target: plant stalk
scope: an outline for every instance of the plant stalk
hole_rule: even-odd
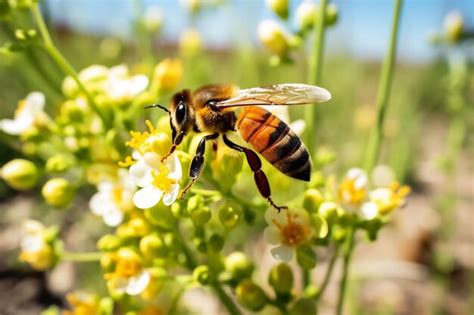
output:
[[[330,0],[320,0],[319,11],[314,15],[315,27],[315,33],[314,44],[309,66],[310,66],[308,77],[308,83],[312,85],[319,85],[321,78],[321,72],[324,50],[325,26],[325,16],[326,8]],[[305,113],[307,126],[306,143],[311,156],[314,155],[315,141],[315,125],[317,117],[317,108],[313,105],[305,107]]]
[[[339,285],[339,292],[336,315],[343,315],[343,308],[349,272],[350,261],[354,247],[355,243],[354,241],[355,237],[356,227],[352,227],[350,230],[346,248],[343,259],[343,271],[342,278]]]
[[[95,262],[99,261],[103,253],[99,252],[84,252],[78,253],[68,252],[64,252],[61,256],[61,261],[85,262]]]
[[[383,134],[383,125],[390,95],[391,84],[393,80],[393,75],[396,56],[398,35],[400,16],[403,0],[396,0],[393,14],[391,34],[388,51],[384,61],[381,78],[379,82],[378,92],[376,102],[376,112],[377,110],[376,124],[371,133],[365,157],[365,170],[369,174],[377,162],[380,154],[380,150]]]
[[[80,80],[76,71],[63,55],[59,51],[54,44],[48,30],[45,22],[41,13],[38,3],[34,3],[31,8],[33,16],[38,27],[42,38],[44,43],[44,47],[49,56],[51,57],[65,74],[71,76],[82,91],[86,97],[91,108],[100,118],[106,130],[111,126],[111,123],[104,115],[95,102],[92,96]]]

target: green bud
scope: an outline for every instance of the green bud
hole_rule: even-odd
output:
[[[302,2],[296,9],[296,19],[298,27],[299,30],[304,32],[312,28],[313,27],[316,16],[318,13],[318,7],[316,4],[309,2]]]
[[[299,265],[303,268],[308,270],[312,269],[316,266],[317,260],[316,254],[312,247],[309,245],[302,245],[296,248],[296,258]]]
[[[460,12],[458,11],[451,11],[445,18],[444,22],[444,26],[446,39],[449,43],[454,43],[458,42],[461,38],[463,34],[464,30],[464,19]]]
[[[97,248],[101,251],[113,251],[117,249],[121,246],[121,239],[116,236],[111,234],[107,234],[102,237],[101,237],[97,243]]]
[[[337,224],[338,225],[334,225],[332,229],[332,236],[335,241],[341,243],[343,243],[347,235],[347,229]]]
[[[336,203],[332,202],[323,202],[320,206],[318,210],[319,215],[325,219],[328,223],[330,225],[337,221],[338,217],[338,210],[339,206]]]
[[[312,224],[313,222],[314,232],[315,230],[314,235],[316,238],[324,238],[328,235],[329,231],[329,227],[328,223],[324,217],[314,212],[311,216]]]
[[[198,208],[196,208],[190,212],[190,208],[188,208],[188,212],[192,221],[193,221],[194,225],[198,226],[205,225],[211,218],[211,211],[209,207],[206,207],[202,206]]]
[[[322,194],[319,190],[312,188],[307,190],[306,190],[304,194],[304,198],[303,205],[306,210],[310,213],[315,213],[318,211],[319,207],[324,200],[324,198]]]
[[[144,212],[145,217],[148,221],[151,224],[162,229],[169,230],[173,229],[175,224],[175,219],[169,207],[159,202],[158,204],[151,208],[145,209]]]
[[[293,306],[289,313],[291,315],[300,315],[315,314],[317,313],[316,306],[314,301],[308,298],[302,298],[298,300],[297,300]]]
[[[75,191],[73,187],[70,182],[63,178],[53,178],[46,182],[41,191],[43,197],[48,204],[56,207],[63,208],[69,205],[72,201],[75,195]]]
[[[219,220],[224,227],[228,229],[231,229],[235,227],[239,221],[242,216],[242,208],[237,204],[233,202],[226,202],[220,209],[218,213]]]
[[[211,276],[210,271],[208,266],[204,265],[199,265],[201,266],[196,267],[193,272],[193,278],[198,282],[203,285],[205,285],[209,284],[211,280]]]
[[[239,283],[236,289],[236,293],[237,299],[241,305],[252,311],[256,312],[261,310],[268,302],[268,298],[260,287],[254,283],[250,279],[246,279]]]
[[[140,241],[139,246],[140,250],[144,256],[148,258],[163,257],[167,254],[167,249],[163,241],[160,237],[155,234],[151,234],[144,236]]]
[[[267,0],[267,6],[277,15],[281,18],[286,20],[288,18],[289,12],[289,1],[287,0]]]
[[[17,190],[28,190],[36,186],[39,179],[39,172],[36,166],[31,162],[27,160],[23,159],[15,159],[10,161],[1,168],[1,178],[11,187]]]
[[[378,232],[383,225],[384,224],[382,220],[378,217],[377,217],[365,222],[364,223],[364,228],[367,232],[367,236],[370,241],[375,241],[377,237],[378,233]]]
[[[232,278],[236,279],[240,279],[250,277],[254,269],[254,265],[247,257],[244,253],[240,252],[234,252],[226,257],[225,263],[225,267],[227,271],[231,274]]]
[[[58,154],[49,158],[46,163],[46,171],[50,173],[62,173],[66,171],[72,167],[75,164],[74,157],[68,155],[62,154]]]
[[[280,263],[277,265],[273,266],[270,272],[269,277],[269,281],[270,285],[274,288],[275,292],[280,295],[289,294],[293,286],[293,274],[291,268],[285,263]]]
[[[180,203],[176,202],[172,204],[170,209],[173,216],[177,219],[181,217],[188,215],[186,214],[185,213],[183,207],[181,207]]]
[[[337,23],[338,19],[339,13],[338,9],[336,5],[332,3],[331,3],[327,5],[325,15],[325,22],[326,26],[331,26]]]
[[[73,99],[77,96],[79,92],[79,88],[77,84],[73,78],[69,76],[68,76],[63,80],[62,85],[62,90],[64,95],[68,98]]]
[[[290,44],[291,36],[282,26],[275,22],[270,20],[265,20],[260,23],[258,27],[258,35],[261,42],[264,47],[271,53],[275,55],[282,56],[287,55],[290,48]]]
[[[215,252],[217,252],[221,251],[224,245],[224,239],[221,235],[217,234],[212,234],[208,242],[209,249]]]
[[[100,257],[100,264],[102,269],[104,273],[111,272],[113,272],[115,268],[116,264],[115,257],[115,253],[103,253]]]
[[[193,241],[197,250],[202,253],[206,253],[207,251],[207,244],[204,240],[199,238],[194,238]]]
[[[187,210],[189,214],[190,214],[195,211],[204,206],[203,202],[203,198],[201,195],[197,194],[189,198],[189,199],[187,203]]]

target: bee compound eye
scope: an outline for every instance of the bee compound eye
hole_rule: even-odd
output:
[[[185,120],[186,112],[186,106],[185,104],[181,102],[178,106],[176,110],[176,120],[178,124],[180,124]]]

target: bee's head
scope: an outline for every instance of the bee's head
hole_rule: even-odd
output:
[[[188,90],[182,90],[184,91],[174,94],[171,100],[170,109],[158,104],[154,104],[146,107],[146,108],[157,107],[167,112],[170,118],[170,125],[172,132],[172,145],[168,153],[162,160],[165,160],[168,156],[172,154],[176,148],[182,141],[187,133],[193,128],[194,124],[194,111],[191,105],[192,100],[191,97],[191,92]]]
[[[172,96],[170,107],[170,124],[172,131],[172,138],[173,144],[178,145],[180,144],[186,134],[193,128],[194,124],[194,111],[191,105],[192,100],[191,97],[191,92],[188,90],[184,90],[177,93]]]

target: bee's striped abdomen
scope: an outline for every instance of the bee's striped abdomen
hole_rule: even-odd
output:
[[[289,128],[287,124],[271,113],[263,108],[255,106],[245,108],[237,122],[237,127],[242,138],[253,146],[255,150],[280,171],[289,176],[298,179],[309,181],[310,177],[311,165],[308,152],[298,136]]]

